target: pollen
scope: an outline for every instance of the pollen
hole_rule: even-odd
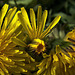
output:
[[[39,54],[44,51],[46,50],[44,41],[39,39],[34,39],[32,43],[28,45],[30,48],[31,49]]]

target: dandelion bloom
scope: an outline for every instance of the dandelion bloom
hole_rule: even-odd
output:
[[[75,44],[74,46],[75,42],[75,36],[74,38],[75,34],[75,29],[73,30],[72,31],[67,33],[67,34],[63,40],[63,41],[66,40],[64,41],[68,43],[65,44],[69,43],[71,43],[66,46],[64,45],[60,46],[62,45],[56,45],[56,48],[51,49],[50,53],[48,54],[50,55],[44,54],[43,53],[44,60],[43,58],[42,63],[41,61],[39,65],[36,66],[40,69],[37,71],[37,75],[42,75],[40,74],[49,75],[61,75],[59,74],[64,75],[74,75],[75,73]]]
[[[31,44],[30,42],[28,46],[32,47],[30,48],[34,50],[39,54],[44,51],[46,50],[44,41],[42,40],[50,31],[59,21],[61,17],[62,16],[58,16],[53,20],[45,31],[44,30],[47,17],[48,12],[46,9],[43,13],[43,16],[42,13],[42,9],[40,5],[38,8],[37,19],[37,23],[36,25],[36,20],[34,11],[31,7],[30,10],[30,22],[28,16],[28,15],[25,9],[24,8],[24,7],[21,8],[22,14],[19,14],[19,19],[22,25],[25,30],[26,34],[27,33],[30,40],[31,41],[33,42]]]
[[[16,48],[16,44],[13,43],[11,39],[13,37],[19,37],[19,35],[21,32],[22,27],[20,25],[20,21],[19,23],[17,14],[21,12],[21,11],[16,12],[17,8],[16,7],[9,9],[9,10],[7,13],[8,7],[10,5],[6,4],[2,7],[2,8],[0,12],[0,75],[6,75],[15,74],[13,75],[18,74],[22,72],[27,72],[27,70],[23,68],[25,65],[26,64],[22,61],[25,61],[25,57],[28,61],[28,59],[32,58],[30,57],[27,59],[28,54],[24,52],[17,47]]]
[[[51,49],[53,50],[51,50],[49,55],[45,55],[45,57],[42,61],[41,63],[40,61],[40,64],[36,66],[40,69],[37,71],[37,75],[42,75],[40,74],[49,75],[61,75],[59,74],[64,75],[74,75],[75,73],[75,61],[74,63],[75,60],[72,60],[74,59],[70,56],[68,52],[66,52],[62,49],[61,49],[59,45],[57,45],[55,50]],[[68,49],[67,48],[67,50],[68,50]]]

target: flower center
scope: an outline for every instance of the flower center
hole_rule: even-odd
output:
[[[41,44],[39,44],[37,48],[37,51],[40,52],[43,48],[44,46]]]
[[[38,39],[34,39],[32,43],[33,44],[29,44],[30,48],[34,51],[34,49],[36,53],[37,52],[39,54],[44,51],[45,51],[45,44],[43,40]]]

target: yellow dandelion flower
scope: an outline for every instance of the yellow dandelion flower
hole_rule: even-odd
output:
[[[31,20],[31,22],[29,21],[28,15],[25,9],[24,9],[24,7],[21,8],[22,14],[17,15],[19,16],[19,19],[24,29],[25,29],[25,31],[28,35],[30,40],[34,42],[35,41],[35,38],[37,40],[36,43],[39,43],[39,44],[36,45],[36,44],[33,43],[32,45],[31,44],[29,46],[33,47],[33,49],[36,47],[36,49],[35,49],[37,53],[39,53],[40,54],[40,52],[44,51],[45,50],[45,46],[43,46],[43,44],[45,45],[44,41],[42,40],[51,30],[59,21],[61,17],[61,16],[58,16],[52,21],[46,30],[44,31],[44,28],[45,28],[45,23],[46,23],[47,15],[48,14],[48,11],[47,10],[44,11],[42,16],[42,9],[41,6],[38,7],[38,13],[37,13],[37,24],[36,24],[35,13],[34,13],[34,10],[32,8],[30,8],[30,20]],[[37,50],[37,47],[39,47],[38,49],[40,50]],[[38,41],[38,38],[40,42],[37,42]],[[40,44],[40,42],[44,42]],[[43,48],[41,49],[41,48]],[[16,42],[15,43],[16,43]],[[32,45],[33,45],[33,46]],[[35,46],[34,46],[35,45]],[[41,47],[40,47],[41,46]]]
[[[39,65],[37,65],[37,66],[39,70],[37,71],[37,75],[61,75],[59,74],[64,75],[74,75],[75,73],[75,36],[74,38],[75,34],[75,30],[74,28],[71,32],[67,33],[66,37],[62,40],[68,43],[65,44],[69,43],[68,44],[67,46],[63,45],[61,47],[60,41],[61,42],[62,41],[57,40],[58,42],[57,41],[55,45],[56,47],[57,48],[52,48],[49,54],[48,56],[46,53],[43,53],[44,60],[43,58],[42,63],[41,61]],[[56,45],[56,44],[60,44],[60,45]]]
[[[75,59],[74,61],[71,55],[69,54],[68,49],[64,49],[66,50],[65,52],[62,48],[61,49],[59,45],[56,45],[56,49],[52,49],[49,55],[44,54],[44,58],[45,57],[39,65],[36,66],[40,69],[37,71],[37,75],[61,75],[59,74],[64,75],[74,75],[75,73]],[[75,57],[75,55],[72,56],[74,57]]]
[[[20,23],[18,20],[18,15],[16,15],[22,11],[20,11],[16,12],[17,8],[16,7],[9,9],[9,10],[7,13],[8,7],[10,5],[6,4],[2,7],[2,8],[0,12],[0,75],[5,75],[18,74],[23,72],[27,72],[28,71],[24,68],[23,68],[25,65],[26,64],[22,61],[25,61],[25,57],[26,59],[27,60],[32,58],[22,50],[21,50],[15,46],[17,45],[13,43],[11,39],[13,37],[19,37],[20,32],[21,34],[21,30],[22,26],[21,28]],[[28,56],[30,58],[27,59]],[[4,18],[5,16],[5,20]]]

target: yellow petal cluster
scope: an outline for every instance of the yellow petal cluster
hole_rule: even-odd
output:
[[[59,45],[57,45],[55,50],[51,50],[50,54],[45,56],[45,57],[39,65],[36,66],[40,69],[37,71],[37,75],[61,75],[59,74],[64,75],[74,75],[75,73],[75,61],[68,52],[66,52],[62,49],[61,49]],[[72,56],[75,57],[75,55]]]
[[[61,17],[62,16],[58,16],[53,20],[45,31],[44,30],[47,17],[48,12],[46,9],[43,13],[43,16],[42,13],[42,9],[40,5],[38,8],[37,19],[37,23],[36,25],[36,20],[34,11],[31,7],[30,10],[30,22],[28,16],[28,15],[25,9],[24,8],[24,7],[21,8],[22,14],[19,14],[19,19],[23,27],[29,36],[30,40],[36,39],[37,38],[41,39],[45,37],[49,32],[59,21]]]
[[[0,75],[8,75],[15,74],[13,75],[19,74],[23,72],[27,72],[27,71],[26,67],[28,66],[24,67],[25,65],[26,64],[22,61],[27,61],[29,64],[31,59],[33,61],[35,60],[31,58],[27,53],[20,49],[18,49],[20,48],[15,46],[17,45],[13,43],[11,39],[14,37],[16,37],[20,38],[21,35],[18,34],[21,34],[22,30],[21,32],[22,26],[19,25],[21,24],[18,20],[18,13],[21,13],[21,11],[16,12],[17,8],[15,7],[8,10],[8,6],[10,5],[6,4],[2,7],[2,8],[0,12]]]
[[[75,43],[75,29],[71,30],[73,31],[68,32],[64,40],[72,42],[74,45]]]

